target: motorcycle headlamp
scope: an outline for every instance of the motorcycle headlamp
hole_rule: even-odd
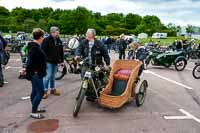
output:
[[[95,67],[95,71],[98,71],[96,72],[100,71],[100,67],[96,66],[98,67]]]
[[[83,65],[84,61],[80,61],[82,62],[79,62],[79,65]]]

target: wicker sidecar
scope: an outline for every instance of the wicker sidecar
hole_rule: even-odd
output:
[[[117,60],[113,65],[110,75],[109,79],[109,83],[107,85],[100,93],[99,99],[99,103],[102,107],[106,107],[112,109],[119,108],[123,106],[126,103],[134,99],[135,99],[136,103],[136,104],[138,107],[142,105],[144,102],[148,85],[147,81],[145,80],[140,79],[139,76],[141,71],[140,70],[142,64],[140,61],[132,60]],[[120,73],[121,74],[117,73],[121,70],[128,70],[130,74],[126,74],[124,75]],[[122,91],[118,94],[115,94],[114,91],[116,88],[115,88],[116,86],[119,92],[119,90],[124,87],[124,91]],[[116,80],[120,82],[116,83]],[[118,88],[118,87],[122,87],[120,88]]]

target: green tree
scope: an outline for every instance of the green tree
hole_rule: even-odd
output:
[[[138,25],[135,31],[137,34],[143,32],[148,33],[146,34],[151,35],[155,32],[162,32],[167,29],[161,22],[159,18],[156,16],[152,16],[146,15],[148,16],[144,16],[141,23],[139,24],[141,25]]]
[[[48,31],[48,29],[46,28],[48,28],[46,24],[48,23],[43,19],[40,19],[39,22],[38,22],[36,27],[39,28],[44,29],[42,30]]]
[[[111,13],[107,15],[106,18],[106,22],[105,20],[106,25],[108,25],[112,24],[114,28],[115,27],[120,27],[124,25],[125,23],[124,15],[122,14],[115,13]]]
[[[47,24],[47,28],[49,31],[50,27],[54,26],[58,26],[58,21],[57,21],[54,19],[50,19]]]
[[[130,13],[127,15],[126,15],[125,19],[126,27],[127,29],[132,30],[136,28],[141,22],[142,21],[142,17],[138,15]]]
[[[187,33],[191,34],[194,33],[194,27],[192,25],[188,25],[186,29]]]
[[[176,36],[178,32],[180,32],[181,29],[180,28],[182,27],[178,26],[174,25],[176,24],[171,23],[170,22],[167,26],[168,29],[166,30],[169,36]]]
[[[43,17],[40,11],[35,9],[34,8],[31,12],[32,16],[32,20],[33,19],[38,22],[39,20],[43,18]]]
[[[23,27],[24,31],[28,33],[31,33],[34,27],[35,28],[36,28],[37,22],[35,20],[31,19],[26,19],[24,22]]]
[[[40,13],[42,17],[42,19],[43,19],[47,20],[50,15],[51,13],[52,15],[53,9],[52,8],[46,7],[45,8],[39,9],[38,10]]]
[[[114,29],[112,25],[107,25],[105,31],[106,34],[111,35],[113,34]]]
[[[66,10],[58,9],[54,10],[47,7],[39,9],[26,9],[19,7],[15,8],[10,12],[4,7],[0,6],[0,30],[7,32],[11,30],[14,32],[24,30],[27,32],[31,32],[33,27],[39,27],[47,31],[49,31],[50,26],[57,26],[61,29],[61,34],[85,34],[87,28],[95,28],[98,35],[120,35],[121,33],[130,34],[137,34],[142,32],[146,32],[150,35],[155,32],[165,32],[169,34],[174,36],[176,31],[178,31],[178,27],[174,27],[169,25],[167,27],[163,25],[158,17],[154,16],[149,16],[149,15],[142,17],[136,14],[130,13],[126,15],[119,13],[110,13],[106,15],[102,15],[98,12],[94,13],[95,12],[90,11],[83,7],[78,7],[72,10]],[[190,28],[188,26],[188,31],[192,32]]]
[[[10,13],[9,14],[9,10],[2,6],[0,6],[0,17],[4,17],[7,16],[8,17]]]
[[[9,14],[10,16],[9,10],[4,7],[0,6],[0,30],[4,32],[4,31],[8,31],[9,30],[8,28],[9,22],[10,24],[9,18]]]
[[[82,7],[78,7],[74,12],[74,20],[76,25],[75,28],[75,32],[78,33],[84,34],[89,27],[94,26],[89,22],[92,22],[92,16],[91,12],[87,10],[88,9]]]
[[[29,15],[30,11],[28,10],[20,7],[16,7],[18,8],[13,9],[10,14],[12,17],[15,17],[17,24],[23,24],[24,20],[28,18],[31,18],[30,13]]]

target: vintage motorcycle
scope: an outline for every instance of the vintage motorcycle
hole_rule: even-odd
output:
[[[80,69],[78,67],[77,60],[76,62],[75,57],[74,50],[70,49],[65,49],[64,54],[64,64],[59,64],[58,67],[57,72],[55,76],[56,81],[57,80],[61,80],[67,73],[71,73],[78,74],[80,73]]]
[[[179,71],[183,71],[187,64],[186,56],[184,51],[162,51],[155,49],[157,50],[152,50],[147,57],[145,63],[147,67],[151,62],[152,65],[159,66],[163,66],[168,68],[169,67],[173,65],[174,65],[176,70]]]
[[[88,101],[92,101],[97,98],[98,99],[100,91],[105,87],[108,82],[108,78],[109,76],[110,70],[105,70],[104,67],[92,65],[90,65],[86,62],[88,62],[88,58],[85,59],[79,63],[82,69],[83,71],[84,69],[84,75],[82,72],[82,82],[77,98],[76,96],[76,101],[73,112],[73,116],[76,117],[77,117],[79,111],[82,103],[86,95]]]

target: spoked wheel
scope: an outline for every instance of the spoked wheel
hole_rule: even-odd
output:
[[[196,65],[193,70],[193,77],[196,79],[200,79],[200,65]]]
[[[58,67],[55,77],[56,80],[61,80],[67,72],[67,67],[64,65],[59,64]]]
[[[191,51],[190,56],[191,59],[198,59],[199,55],[198,57],[199,51],[197,50],[193,50],[195,51]]]
[[[77,117],[82,103],[84,99],[86,91],[86,89],[82,88],[81,89],[77,98],[76,97],[76,101],[73,112],[73,117]]]
[[[181,58],[175,61],[175,69],[178,71],[183,71],[186,66],[187,62],[185,59]]]
[[[140,81],[137,85],[137,91],[135,95],[136,103],[137,107],[138,107],[142,106],[145,100],[146,94],[147,89],[148,85],[146,80],[142,80],[144,81]]]

